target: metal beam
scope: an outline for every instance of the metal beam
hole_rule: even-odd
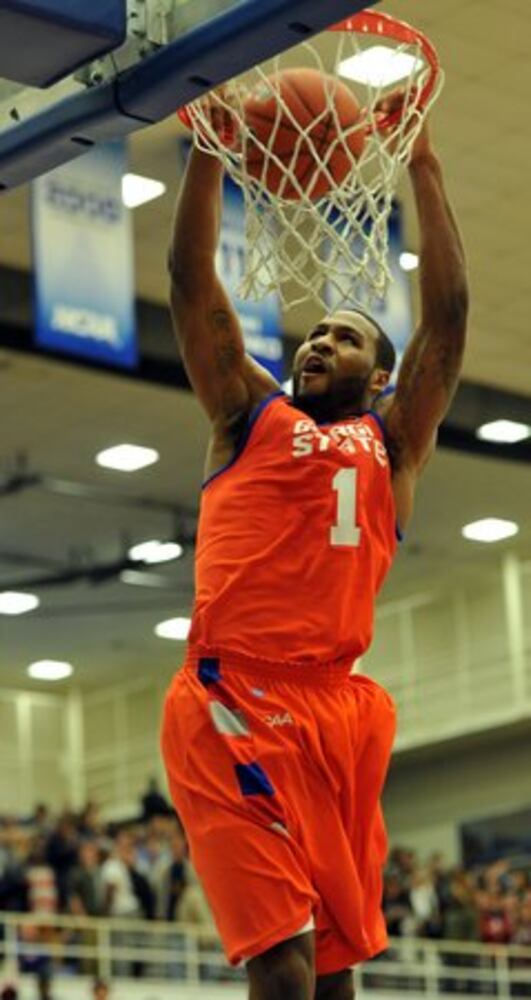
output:
[[[68,98],[0,133],[0,190],[12,188],[78,156],[95,143],[119,137],[167,117],[179,106],[199,96],[213,86],[290,47],[365,7],[372,6],[375,0],[293,0],[242,0],[239,4],[164,46],[115,79]]]

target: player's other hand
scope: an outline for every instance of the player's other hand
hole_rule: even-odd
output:
[[[393,126],[399,121],[406,99],[414,110],[418,93],[417,88],[412,88],[408,93],[402,88],[398,88],[386,95],[376,104],[375,111],[379,130],[383,135],[390,134]],[[426,116],[412,146],[409,161],[410,165],[415,161],[429,156],[434,155]],[[413,111],[408,127],[410,130],[418,124],[420,112]]]
[[[223,145],[228,149],[237,149],[240,143],[240,137],[238,123],[238,98],[230,84],[222,84],[207,94],[202,100],[203,110],[207,112],[212,127]]]

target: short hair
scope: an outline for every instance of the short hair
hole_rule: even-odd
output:
[[[356,311],[375,327],[378,334],[376,349],[376,366],[391,374],[393,372],[396,362],[396,351],[389,337],[373,316],[358,308]]]
[[[396,351],[390,339],[382,329],[378,327],[378,337],[376,353],[376,366],[391,374],[393,372],[396,362]]]

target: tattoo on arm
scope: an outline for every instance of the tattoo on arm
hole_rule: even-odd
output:
[[[211,315],[216,336],[215,343],[215,355],[218,372],[224,375],[233,371],[242,353],[242,346],[239,342],[239,331],[234,330],[234,322],[229,312],[224,309],[215,309]]]
[[[464,343],[457,338],[451,338],[447,336],[432,336],[421,349],[415,370],[412,374],[412,387],[413,391],[423,383],[425,379],[429,379],[429,385],[432,390],[442,389],[448,398],[453,394],[459,373]]]

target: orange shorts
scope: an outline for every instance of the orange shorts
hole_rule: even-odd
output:
[[[387,935],[381,910],[382,870],[388,846],[379,802],[395,733],[395,710],[390,696],[367,676],[349,674],[349,665],[294,666],[256,661],[232,654],[200,656],[190,653],[184,668],[176,675],[166,698],[161,744],[173,801],[188,836],[191,857],[209,900],[229,962],[234,964],[257,955],[307,928],[315,925],[317,975],[338,971],[374,955],[386,947]]]

